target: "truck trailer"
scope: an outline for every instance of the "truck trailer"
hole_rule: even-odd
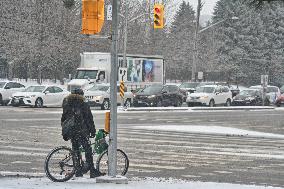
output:
[[[162,56],[154,55],[140,55],[128,54],[126,57],[126,64],[123,63],[123,55],[119,53],[118,58],[118,76],[117,81],[124,81],[126,86],[130,89],[135,89],[139,88],[156,83],[160,83],[164,84],[165,80],[165,73],[164,60]],[[111,71],[111,54],[103,52],[84,52],[80,54],[81,58],[81,62],[79,66],[76,71],[75,76],[68,84],[68,90],[70,91],[75,88],[81,88],[85,90],[96,83],[110,83]]]

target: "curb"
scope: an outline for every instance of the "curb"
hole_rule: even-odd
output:
[[[187,111],[192,110],[190,111],[207,110],[243,110],[271,110],[275,109],[275,107],[267,106],[260,107],[256,106],[251,106],[247,107],[243,106],[245,107],[195,107],[177,107],[179,108],[171,107],[159,108],[151,107],[135,108],[131,108],[123,109],[123,111],[159,111]]]
[[[249,107],[207,107],[193,108],[190,110],[272,110],[276,108],[274,107],[266,106],[260,107],[256,107],[253,106]]]
[[[174,108],[172,107],[166,108],[167,107],[163,108],[155,108],[151,107],[145,108],[145,107],[143,108],[128,108],[123,110],[126,111],[184,111],[191,110],[191,109],[186,107],[184,108]]]
[[[0,170],[0,179],[3,178],[9,177],[14,178],[41,178],[45,177],[45,174],[43,173],[32,173],[16,172],[1,172]]]

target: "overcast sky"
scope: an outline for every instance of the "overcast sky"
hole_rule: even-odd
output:
[[[215,5],[218,0],[202,0],[203,3],[204,1],[204,5],[201,13],[202,15],[207,14],[211,15],[213,14],[213,10]],[[196,11],[198,0],[188,0],[189,2],[194,8]]]

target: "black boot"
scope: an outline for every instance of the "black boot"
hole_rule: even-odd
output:
[[[94,169],[90,169],[90,178],[94,178],[105,175],[105,174],[102,173],[97,170],[98,169],[92,168]]]

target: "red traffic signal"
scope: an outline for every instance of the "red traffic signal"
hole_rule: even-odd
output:
[[[155,4],[154,7],[154,29],[162,29],[164,26],[164,6],[161,4]]]

